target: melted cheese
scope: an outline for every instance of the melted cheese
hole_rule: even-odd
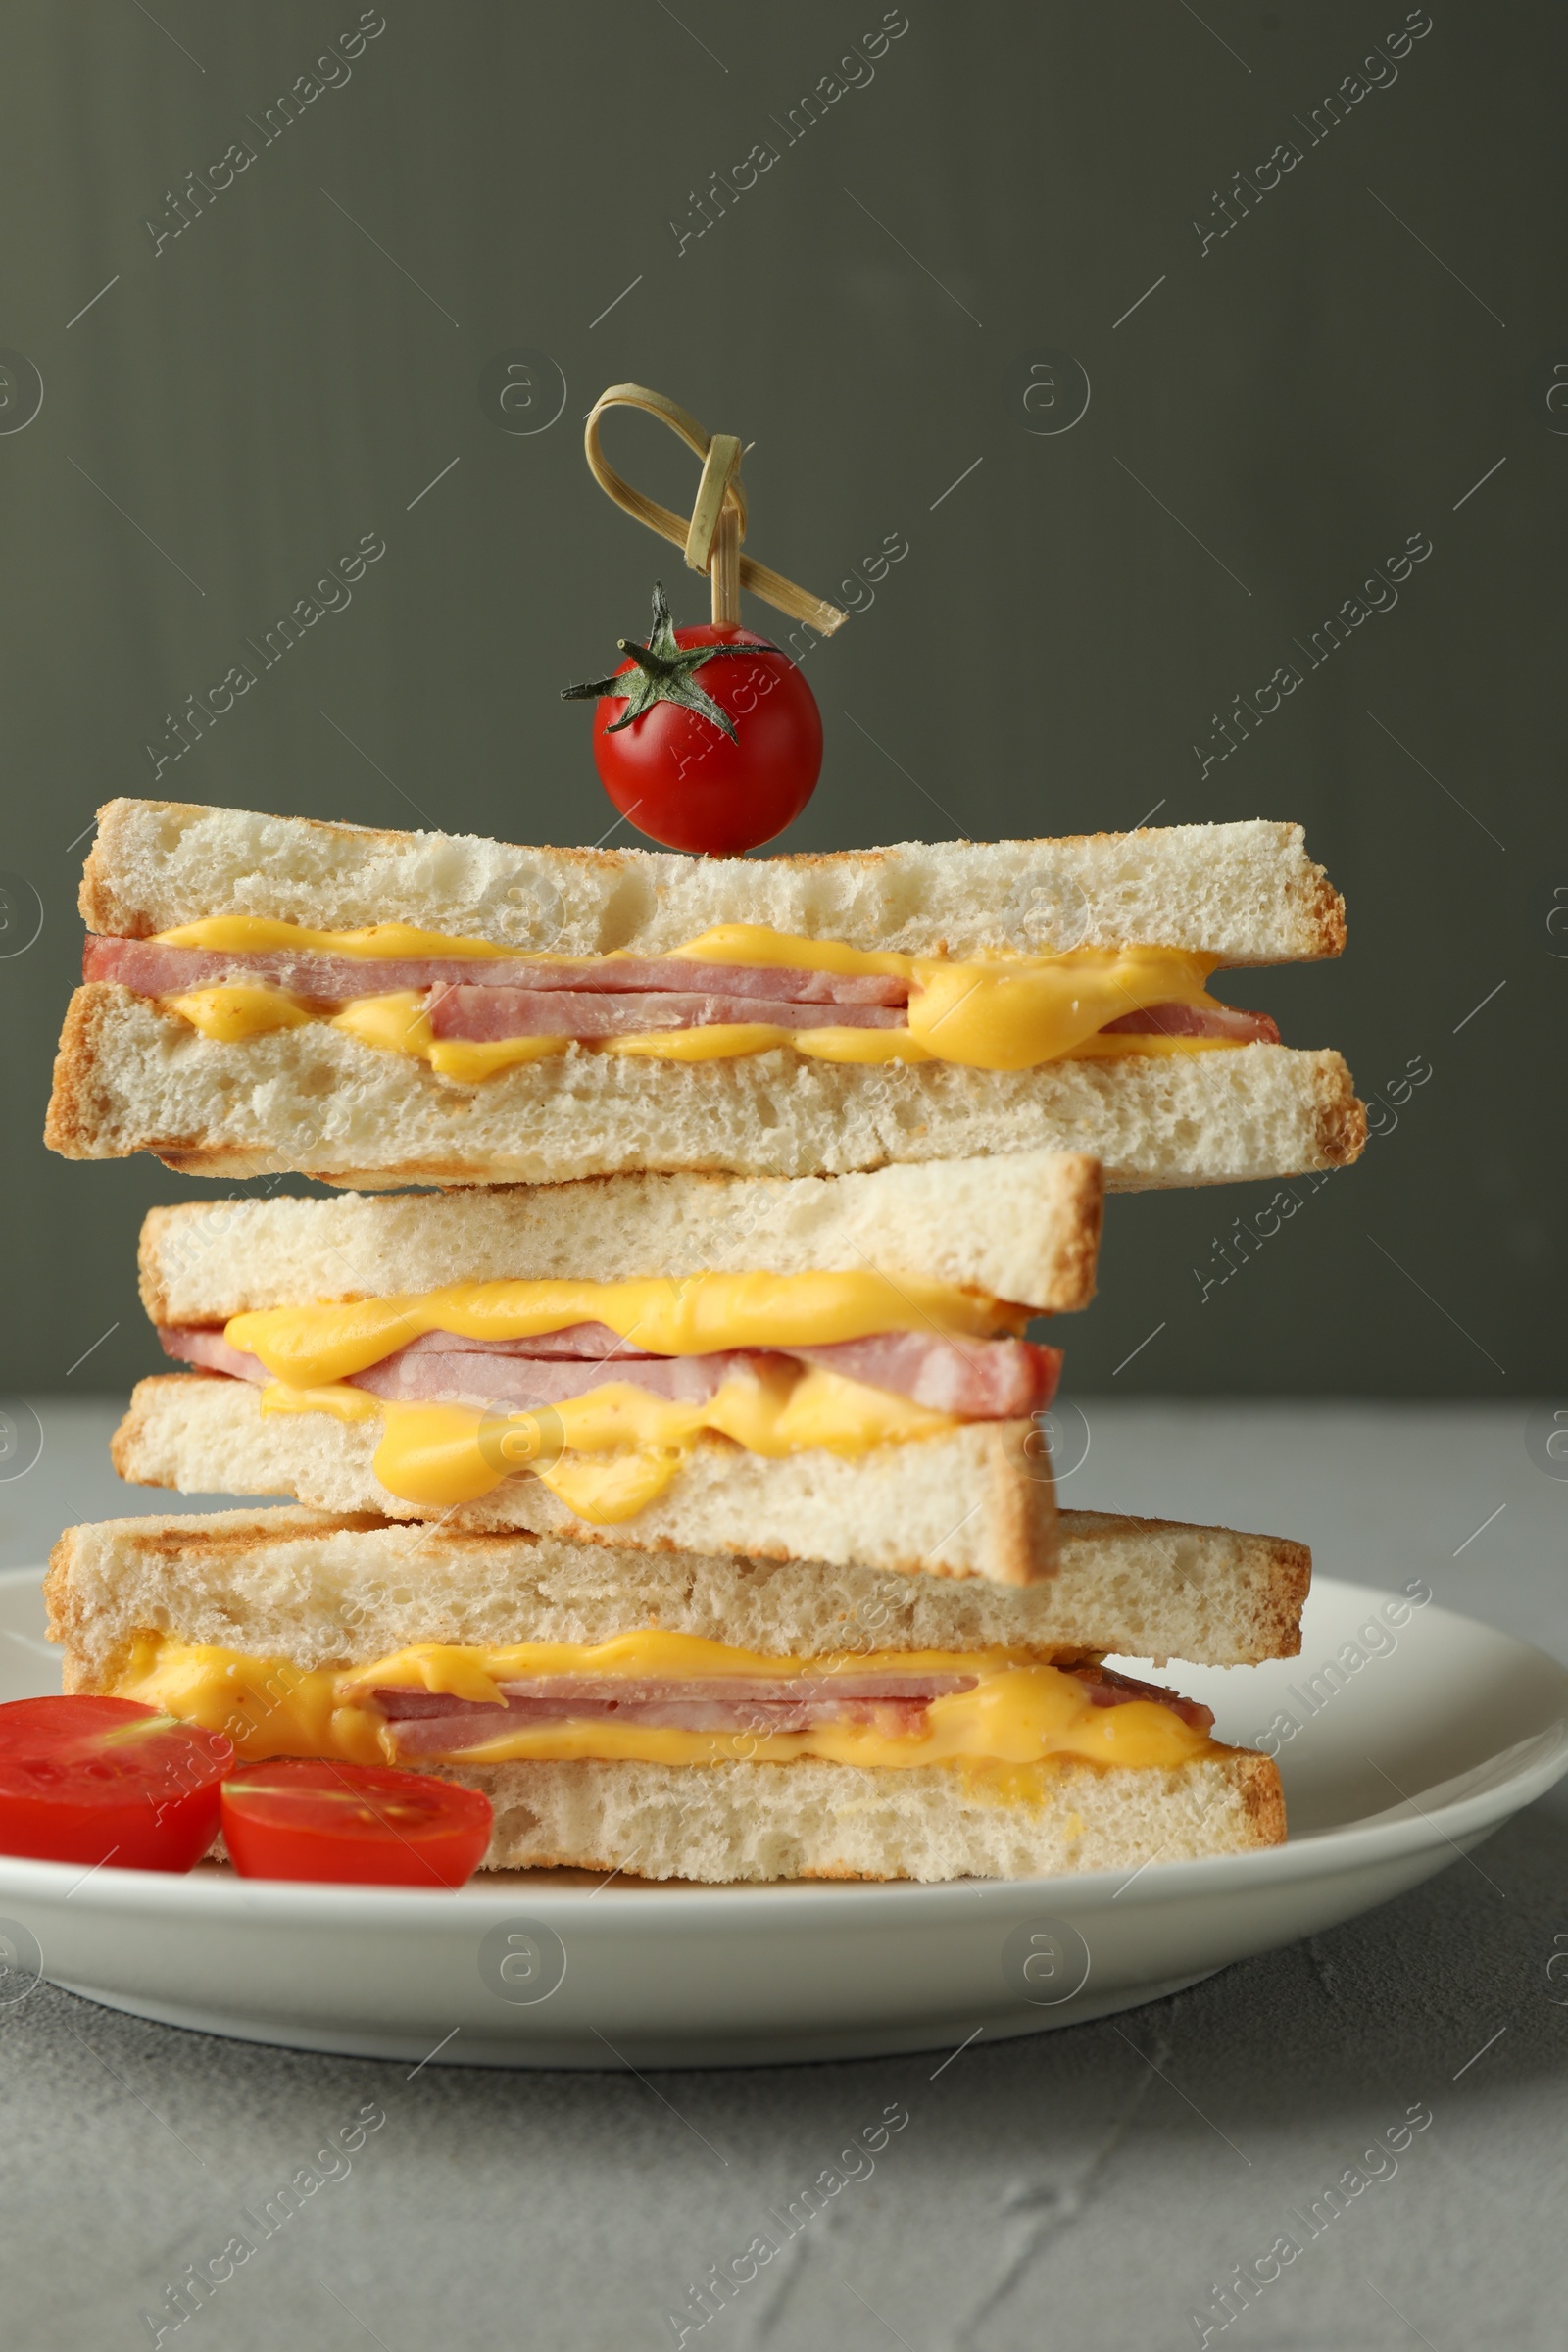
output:
[[[772,1024],[713,1024],[692,1028],[607,1039],[596,1049],[606,1053],[687,1061],[729,1058],[788,1047],[816,1058],[846,1063],[926,1062],[935,1056],[905,1029],[874,1029],[836,1027],[797,1030]]]
[[[1066,1057],[1233,1049],[1231,1039],[1106,1041],[1098,1036],[1107,1022],[1159,1003],[1212,1005],[1205,985],[1217,958],[1151,945],[1078,950],[1052,956],[1002,956],[966,959],[868,951],[740,924],[719,926],[672,953],[699,961],[900,977],[911,982],[907,1029],[860,1030],[850,1027],[799,1031],[770,1022],[725,1024],[586,1041],[553,1037],[489,1042],[434,1041],[422,1016],[422,992],[355,1002],[336,1015],[314,1014],[289,993],[247,984],[197,991],[160,1000],[206,1035],[226,1043],[319,1016],[378,1049],[416,1054],[448,1079],[472,1084],[517,1063],[563,1054],[574,1041],[600,1053],[690,1061],[738,1057],[787,1047],[819,1059],[867,1063],[935,1060],[997,1071],[1022,1070]],[[262,918],[236,916],[210,919],[157,935],[160,943],[232,953],[294,949],[363,957],[403,956],[534,958],[485,943],[388,924],[336,934]],[[548,959],[598,963],[612,957]]]
[[[425,1056],[436,1075],[466,1084],[479,1083],[505,1069],[526,1062],[557,1056],[567,1052],[574,1041],[566,1037],[533,1036],[498,1041],[435,1040]]]
[[[861,951],[836,941],[780,933],[766,926],[736,923],[717,926],[672,952],[676,956],[701,960],[772,968],[823,970],[845,976],[914,977],[916,959],[897,951]]]
[[[299,1388],[337,1382],[373,1365],[418,1337],[439,1331],[489,1344],[539,1337],[586,1322],[602,1323],[627,1343],[656,1355],[695,1355],[741,1348],[763,1349],[820,1346],[906,1330],[968,1339],[1026,1328],[1026,1312],[983,1294],[913,1275],[893,1277],[866,1270],[793,1274],[712,1273],[602,1282],[564,1279],[459,1282],[429,1292],[257,1310],[231,1317],[223,1333],[230,1346],[256,1355],[274,1378]]]
[[[793,1043],[796,1032],[775,1024],[757,1022],[729,1024],[719,1023],[608,1038],[596,1043],[596,1050],[609,1054],[638,1056],[694,1062],[733,1058],[769,1051]]]
[[[878,1653],[796,1661],[646,1627],[600,1644],[525,1643],[497,1648],[421,1646],[349,1669],[312,1668],[217,1646],[184,1644],[153,1632],[136,1637],[108,1685],[112,1691],[227,1735],[247,1762],[279,1755],[329,1756],[367,1764],[396,1760],[392,1739],[369,1694],[375,1688],[424,1689],[486,1704],[498,1698],[500,1682],[565,1673],[690,1681],[708,1675],[770,1678],[801,1672],[815,1682],[841,1670],[974,1674],[977,1688],[932,1700],[920,1731],[886,1730],[876,1723],[831,1724],[788,1734],[719,1734],[603,1721],[567,1721],[506,1729],[479,1744],[452,1750],[449,1759],[483,1765],[513,1760],[633,1759],[693,1766],[721,1762],[787,1763],[805,1755],[860,1767],[893,1769],[941,1764],[980,1771],[1001,1802],[1043,1795],[1048,1772],[1068,1761],[1136,1769],[1179,1769],[1214,1752],[1214,1742],[1165,1706],[1146,1699],[1096,1707],[1077,1679],[1021,1651]]]
[[[274,1030],[302,1025],[316,1017],[305,1005],[283,992],[262,983],[220,984],[187,993],[164,996],[157,1002],[194,1026],[204,1036],[221,1043],[239,1042]]]
[[[344,1383],[428,1332],[497,1343],[539,1336],[593,1321],[654,1354],[682,1357],[738,1348],[779,1350],[914,1330],[961,1339],[1025,1328],[1026,1309],[920,1277],[892,1278],[864,1270],[796,1274],[709,1274],[605,1283],[564,1280],[475,1282],[419,1294],[250,1311],[230,1318],[223,1333],[230,1346],[257,1357],[271,1377],[261,1399],[263,1414],[323,1411],[349,1422],[384,1417],[373,1468],[385,1490],[404,1500],[441,1509],[477,1499],[519,1471],[532,1471],[575,1516],[609,1525],[632,1516],[669,1487],[705,1432],[725,1436],[746,1449],[776,1458],[815,1446],[848,1456],[951,1431],[958,1422],[880,1388],[797,1363],[733,1373],[706,1403],[675,1402],[612,1378],[581,1396],[528,1413],[439,1402],[385,1401]]]
[[[381,1050],[427,1056],[434,1043],[428,1017],[425,991],[407,991],[353,1000],[330,1019],[330,1025],[358,1038],[361,1042]]]
[[[517,1472],[532,1472],[571,1512],[593,1524],[614,1524],[631,1517],[669,1486],[705,1433],[721,1434],[751,1451],[775,1458],[816,1446],[846,1456],[944,1433],[959,1424],[893,1394],[815,1367],[732,1375],[705,1403],[676,1403],[628,1383],[606,1383],[580,1396],[530,1412],[437,1402],[384,1402],[355,1387],[267,1385],[261,1396],[262,1413],[326,1411],[348,1421],[385,1416],[372,1467],[386,1492],[422,1506],[445,1508],[479,1499]]]
[[[285,920],[244,915],[207,918],[153,935],[153,943],[229,954],[280,952],[315,953],[367,959],[399,959],[413,957],[474,958],[512,958],[516,952],[476,938],[455,937],[395,922],[343,931],[310,929]]]
[[[934,1058],[991,1070],[1022,1070],[1071,1054],[1109,1021],[1158,1003],[1209,1004],[1204,985],[1217,959],[1164,948],[1081,949],[1051,956],[955,959],[854,950],[840,943],[792,937],[754,925],[719,925],[674,953],[696,960],[825,970],[844,975],[898,976],[909,980],[908,1037]]]

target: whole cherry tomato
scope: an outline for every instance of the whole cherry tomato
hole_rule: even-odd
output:
[[[492,1810],[488,1797],[438,1778],[390,1767],[366,1767],[316,1759],[284,1759],[248,1766],[223,1781],[220,1824],[235,1870],[248,1877],[444,1887],[461,1886],[477,1867],[490,1841]]]
[[[140,1703],[110,1696],[73,1695],[33,1698],[0,1705],[0,1852],[67,1862],[172,1872],[187,1872],[212,1843],[219,1826],[219,1785],[234,1759],[229,1740]]]
[[[736,856],[774,838],[799,815],[812,795],[820,770],[824,736],[817,703],[793,660],[770,642],[735,623],[708,623],[675,628],[662,584],[653,599],[653,628],[647,646],[618,641],[627,658],[612,676],[564,690],[564,699],[597,699],[593,738],[596,767],[610,798],[630,823],[666,847],[696,853]]]

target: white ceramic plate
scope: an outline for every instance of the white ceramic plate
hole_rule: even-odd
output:
[[[767,2063],[954,2047],[978,2032],[1004,2037],[1115,2012],[1376,1906],[1449,1865],[1568,1770],[1568,1669],[1512,1639],[1433,1605],[1410,1609],[1372,1590],[1319,1578],[1306,1607],[1301,1659],[1241,1670],[1175,1668],[1170,1679],[1214,1708],[1220,1737],[1258,1745],[1274,1724],[1292,1826],[1288,1845],[1262,1853],[1033,1882],[710,1887],[602,1884],[572,1871],[486,1875],[457,1894],[246,1882],[214,1865],[183,1878],[0,1857],[0,2004],[24,1998],[40,1974],[90,1998],[163,2022],[305,2049],[494,2066],[592,2067]],[[34,1569],[0,1576],[0,1700],[59,1689]],[[1277,1716],[1300,1727],[1283,1740]]]

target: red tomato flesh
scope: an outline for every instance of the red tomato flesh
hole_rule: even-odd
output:
[[[228,1740],[139,1703],[109,1696],[59,1696],[0,1704],[0,1851],[35,1858],[170,1872],[187,1872],[210,1847],[219,1828],[219,1786],[234,1760]]]
[[[284,1759],[249,1766],[223,1780],[220,1821],[230,1859],[239,1874],[258,1878],[451,1887],[462,1886],[476,1868],[489,1843],[493,1808],[487,1797],[439,1779],[395,1768],[362,1767],[315,1759]]]
[[[605,695],[596,703],[592,745],[598,773],[614,806],[641,831],[669,849],[733,857],[775,838],[802,812],[815,788],[823,759],[823,730],[815,697],[792,659],[739,624],[704,623],[675,630],[677,646],[733,645],[758,648],[755,656],[733,655],[706,662],[695,673],[695,683],[728,714],[737,730],[734,742],[704,714],[670,702],[659,702],[620,732],[609,732],[625,711],[625,701]],[[614,674],[622,677],[637,666],[628,659]]]

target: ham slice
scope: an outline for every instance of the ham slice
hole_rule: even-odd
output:
[[[535,1035],[592,1039],[705,1026],[768,1022],[795,1029],[848,1026],[878,1029],[903,1029],[908,1025],[904,1009],[864,1004],[795,1003],[739,994],[698,994],[688,990],[628,993],[563,991],[466,985],[442,989],[431,996],[429,1010],[432,1034],[439,1040],[489,1042]]]
[[[1215,1719],[1212,1710],[1162,1687],[1145,1683],[1091,1661],[1064,1669],[1082,1683],[1093,1705],[1113,1706],[1137,1699],[1161,1704],[1178,1714],[1185,1723],[1205,1733],[1211,1731]]]
[[[147,996],[179,993],[237,979],[274,986],[323,1004],[364,997],[441,987],[623,995],[653,992],[694,993],[802,1004],[900,1006],[908,1003],[909,982],[894,976],[844,975],[803,968],[718,964],[682,957],[642,958],[610,956],[582,961],[539,961],[521,958],[362,958],[306,951],[221,952],[113,937],[89,936],[84,943],[83,977],[117,983]]]
[[[830,1026],[877,1029],[906,1029],[906,1011],[878,1004],[766,1002],[741,994],[570,992],[492,985],[460,985],[435,992],[429,1006],[432,1034],[439,1040],[489,1042],[538,1035],[587,1039],[709,1025],[766,1021],[797,1030]],[[1148,1034],[1217,1039],[1232,1043],[1281,1043],[1277,1026],[1268,1015],[1224,1006],[1163,1004],[1125,1015],[1105,1025],[1101,1034]]]
[[[641,1682],[617,1677],[564,1676],[502,1684],[503,1703],[479,1705],[460,1697],[401,1690],[374,1690],[368,1694],[389,1719],[398,1761],[454,1753],[511,1732],[567,1722],[617,1724],[707,1733],[717,1736],[762,1738],[834,1724],[866,1724],[888,1737],[918,1736],[933,1698],[974,1688],[978,1677],[941,1673],[923,1677],[869,1673],[813,1676],[808,1673],[776,1679],[738,1677]]]
[[[1178,1037],[1215,1038],[1241,1044],[1259,1042],[1279,1045],[1280,1031],[1271,1016],[1222,1005],[1200,1006],[1183,1003],[1170,1003],[1147,1007],[1104,1024],[1101,1034],[1164,1035]]]
[[[613,1723],[756,1738],[836,1724],[865,1724],[888,1737],[919,1737],[933,1699],[975,1689],[979,1677],[959,1674],[903,1675],[895,1669],[812,1674],[808,1668],[785,1678],[721,1677],[661,1680],[564,1675],[501,1683],[502,1701],[481,1705],[458,1695],[381,1687],[364,1693],[388,1719],[398,1761],[451,1755],[512,1732],[560,1723]],[[1211,1710],[1162,1688],[1142,1683],[1093,1663],[1065,1667],[1097,1707],[1142,1700],[1164,1705],[1193,1727],[1207,1733],[1213,1722]]]
[[[721,1383],[720,1367],[755,1359],[741,1350],[688,1358],[654,1357],[623,1343],[607,1325],[583,1324],[537,1339],[488,1343],[444,1333],[425,1334],[351,1381],[385,1398],[399,1400],[502,1402],[525,1409],[580,1394],[611,1379],[638,1377],[659,1394],[704,1402]],[[159,1327],[159,1341],[168,1356],[195,1367],[260,1384],[272,1378],[259,1357],[230,1346],[221,1332],[201,1326]],[[676,1369],[691,1374],[688,1388],[676,1389],[662,1377]]]
[[[174,995],[236,980],[275,987],[325,1008],[369,996],[429,991],[432,1032],[439,1040],[478,1042],[546,1035],[587,1040],[690,1027],[766,1022],[794,1029],[833,1026],[898,1029],[906,1026],[910,982],[894,976],[847,975],[802,968],[710,963],[678,956],[644,958],[611,956],[580,960],[430,957],[358,958],[307,951],[219,952],[115,937],[89,936],[83,945],[84,979],[118,983],[144,997]],[[1280,1032],[1270,1016],[1226,1006],[1163,1003],[1105,1023],[1102,1034],[1149,1034],[1279,1044]]]
[[[680,1679],[638,1679],[616,1676],[560,1675],[502,1682],[497,1686],[510,1709],[531,1706],[549,1710],[557,1719],[599,1708],[617,1710],[631,1720],[630,1709],[651,1705],[723,1704],[728,1706],[782,1705],[799,1710],[810,1705],[901,1701],[927,1705],[933,1697],[974,1689],[978,1677],[959,1673],[915,1675],[877,1670],[811,1671],[808,1667],[794,1674],[774,1678],[734,1675]],[[420,1689],[386,1688],[368,1693],[388,1719],[423,1718],[472,1710],[479,1702]],[[499,1719],[499,1704],[478,1708],[493,1720]]]
[[[1015,1339],[956,1341],[912,1331],[792,1350],[804,1360],[903,1396],[921,1406],[966,1419],[1026,1418],[1048,1406],[1054,1396],[1061,1370],[1062,1350]]]
[[[390,1401],[456,1401],[514,1410],[534,1410],[574,1397],[608,1382],[627,1382],[673,1401],[705,1403],[730,1376],[799,1359],[965,1420],[1026,1418],[1050,1405],[1059,1379],[1062,1351],[1014,1339],[955,1341],[933,1335],[902,1333],[790,1350],[727,1349],[688,1357],[662,1357],[636,1350],[603,1324],[583,1324],[538,1339],[495,1343],[466,1340],[442,1333],[426,1334],[352,1378],[352,1384]],[[194,1327],[160,1327],[165,1353],[200,1368],[257,1382],[270,1378],[258,1358],[233,1348],[216,1331]]]
[[[158,1337],[165,1353],[172,1358],[199,1368],[258,1383],[265,1382],[271,1377],[258,1357],[230,1346],[219,1330],[189,1326],[168,1327],[159,1326]]]
[[[691,1357],[631,1356],[623,1362],[609,1352],[600,1361],[470,1351],[451,1354],[404,1349],[352,1378],[352,1384],[392,1402],[450,1401],[508,1411],[533,1411],[573,1398],[612,1383],[624,1382],[671,1402],[705,1404],[733,1373],[764,1365],[768,1358],[751,1351],[718,1351]]]
[[[617,1363],[649,1357],[650,1351],[642,1349],[602,1322],[583,1322],[546,1334],[511,1340],[477,1339],[442,1332],[429,1333],[410,1343],[404,1352],[478,1353],[601,1360],[612,1354]]]

